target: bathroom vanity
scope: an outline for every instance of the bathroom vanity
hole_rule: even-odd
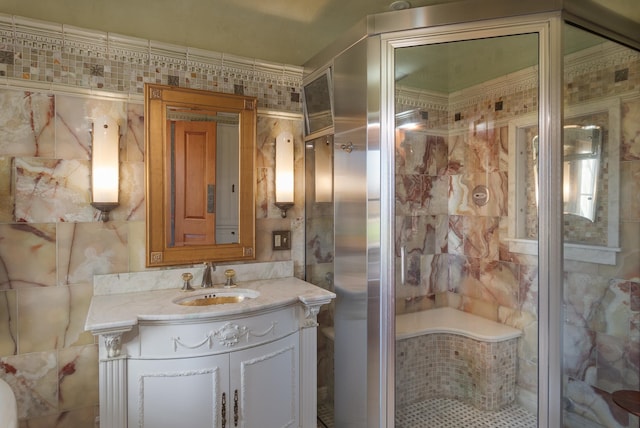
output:
[[[123,427],[150,427],[157,428],[182,426],[228,428],[310,427],[316,425],[316,317],[321,306],[330,302],[335,294],[293,277],[243,282],[235,289],[195,287],[196,291],[184,292],[178,288],[138,292],[94,295],[85,328],[99,337],[100,426],[104,428]]]

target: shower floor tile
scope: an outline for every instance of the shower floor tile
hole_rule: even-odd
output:
[[[440,399],[436,398],[413,404],[397,410],[395,428],[458,428],[463,427],[486,428],[533,428],[537,427],[536,417],[516,405],[509,406],[502,410],[493,412],[479,410],[471,406],[452,399]],[[333,407],[329,404],[321,402],[318,406],[318,428],[334,428]]]
[[[516,405],[509,406],[499,411],[485,411],[479,410],[470,405],[455,400],[436,398],[410,405],[400,409],[396,409],[395,428],[456,428],[463,427],[486,428],[535,428],[537,424],[536,417]]]

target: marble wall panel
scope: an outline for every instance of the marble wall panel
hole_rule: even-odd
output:
[[[30,158],[15,158],[15,218],[19,221],[33,223],[40,223],[62,221],[66,222],[81,221],[91,221],[96,215],[96,210],[90,206],[90,165],[88,160],[74,160]]]
[[[59,51],[49,52],[47,42],[30,50],[16,43],[18,65],[0,64],[5,77],[63,83],[54,94],[13,88],[10,82],[0,90],[0,184],[0,288],[0,376],[7,378],[18,393],[21,425],[38,428],[94,426],[97,413],[97,359],[93,336],[84,332],[83,327],[92,292],[93,275],[109,273],[145,272],[144,108],[141,97],[145,81],[168,83],[169,74],[165,66],[128,56],[127,49],[89,68],[86,56],[75,52],[66,56]],[[294,275],[304,278],[304,147],[300,104],[301,70],[292,70],[274,80],[275,74],[257,72],[254,63],[240,81],[231,75],[228,67],[206,68],[187,76],[169,76],[183,86],[198,87],[229,93],[239,84],[246,95],[257,94],[260,108],[277,109],[258,113],[257,193],[256,212],[259,220],[256,224],[257,261],[294,260]],[[105,114],[116,119],[120,126],[120,205],[111,212],[111,222],[98,222],[98,211],[90,206],[89,188],[92,120]],[[273,203],[274,137],[285,131],[291,132],[295,138],[296,205],[284,220]],[[276,229],[292,231],[292,250],[275,252],[271,248],[271,232]],[[31,73],[13,73],[27,63],[31,65]],[[55,59],[53,64],[42,62],[44,57]],[[85,88],[100,88],[106,92],[91,91]]]
[[[96,426],[96,419],[99,415],[99,410],[98,406],[91,406],[93,407],[78,408],[64,411],[54,415],[41,417],[29,418],[28,424],[28,428],[72,428],[85,427],[90,428]]]
[[[26,419],[56,413],[58,398],[58,369],[56,351],[52,352],[38,352],[0,358],[0,375],[11,387],[16,397],[19,419]]]
[[[116,221],[145,221],[146,217],[145,196],[145,170],[144,162],[140,161],[135,161],[131,162],[120,162],[120,177],[119,206],[114,209],[110,212],[110,219]]]
[[[144,127],[144,104],[127,103],[127,128],[124,137],[124,147],[126,151],[126,157],[121,157],[121,159],[129,162],[144,161],[145,150]]]
[[[4,201],[0,206],[0,222],[11,222],[13,219],[13,209],[14,205],[13,201],[12,184],[12,173],[13,159],[7,156],[5,157],[0,157],[0,201]]]
[[[93,280],[93,275],[124,272],[128,272],[128,228],[126,222],[110,221],[111,222],[75,223],[58,223],[58,284],[91,284]]]
[[[18,350],[17,335],[17,292],[14,290],[7,290],[5,291],[0,291],[0,355],[8,356],[17,354]]]
[[[14,90],[2,88],[0,92],[0,153],[4,156],[26,156],[50,158],[55,157],[55,126],[54,122],[55,100],[54,95],[27,91]]]
[[[99,401],[99,395],[98,386],[93,380],[98,377],[98,349],[97,345],[90,345],[86,346],[78,346],[63,348],[59,353],[58,375],[59,381],[58,391],[59,410],[63,411],[78,408],[89,408]]]
[[[92,286],[85,286],[34,288],[26,288],[18,291],[18,316],[17,320],[18,328],[18,353],[23,354],[32,352],[47,351],[82,344],[90,344],[94,342],[92,335],[84,330],[84,323],[92,294]]]
[[[26,287],[47,287],[56,285],[56,242],[57,236],[56,225],[52,223],[44,224],[8,223],[10,224],[0,224],[0,258],[2,262],[2,269],[0,269],[0,289],[16,289]]]
[[[57,95],[56,100],[56,157],[62,159],[78,159],[87,160],[91,159],[91,140],[92,124],[104,115],[115,119],[120,127],[120,135],[125,134],[127,127],[126,102],[64,95]],[[126,156],[121,156],[121,159],[126,159]]]

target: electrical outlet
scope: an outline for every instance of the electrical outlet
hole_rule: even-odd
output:
[[[272,250],[288,250],[291,248],[290,237],[290,231],[273,231],[272,236]]]

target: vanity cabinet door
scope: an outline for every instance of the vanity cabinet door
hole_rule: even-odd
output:
[[[202,428],[222,428],[222,394],[225,393],[227,421],[226,427],[230,427],[229,421],[230,409],[227,389],[229,381],[229,354],[223,354],[214,356],[174,359],[146,360],[130,359],[128,363],[128,428],[172,428],[179,427]]]
[[[299,427],[299,381],[299,332],[276,341],[230,354],[230,381],[231,413],[229,427],[255,428]]]

